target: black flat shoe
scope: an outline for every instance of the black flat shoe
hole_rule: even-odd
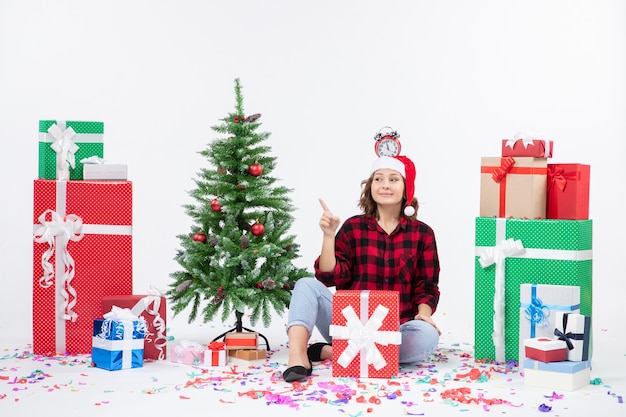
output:
[[[313,367],[311,362],[310,364],[310,368],[306,368],[303,366],[293,366],[286,369],[282,374],[284,380],[289,383],[299,381],[305,379],[312,374]]]
[[[307,353],[309,360],[314,362],[318,362],[322,361],[321,355],[322,349],[326,346],[332,346],[331,344],[323,342],[318,342],[311,345],[307,348]]]

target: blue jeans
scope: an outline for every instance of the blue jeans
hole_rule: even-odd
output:
[[[288,314],[287,330],[294,325],[303,325],[311,335],[315,326],[326,342],[331,343],[329,329],[332,322],[332,291],[315,278],[300,278],[296,283],[293,291]],[[421,320],[411,320],[400,325],[400,330],[402,341],[400,346],[399,359],[400,363],[414,363],[425,359],[434,352],[439,342],[439,334],[433,326]]]

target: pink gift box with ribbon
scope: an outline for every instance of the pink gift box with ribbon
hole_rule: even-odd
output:
[[[123,308],[127,308],[136,316],[144,319],[147,326],[145,338],[144,355],[144,359],[159,360],[163,360],[167,358],[166,317],[166,298],[155,292],[155,294],[137,295],[119,295],[102,297],[102,312],[103,314],[112,310],[113,306]]]
[[[94,319],[102,317],[101,301],[104,296],[132,294],[132,183],[128,181],[63,181],[38,179],[34,181],[33,255],[33,350],[35,354],[53,355],[58,353],[82,354],[91,353]]]
[[[169,355],[169,360],[172,362],[198,366],[203,364],[205,355],[206,347],[194,341],[186,340],[181,340],[171,345]]]
[[[332,307],[332,323],[330,327],[330,334],[333,340],[332,361],[332,376],[345,377],[390,378],[398,374],[399,367],[399,346],[401,342],[401,335],[399,331],[399,294],[395,291],[369,290],[337,290],[333,296]]]

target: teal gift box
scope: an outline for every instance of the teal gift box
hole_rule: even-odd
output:
[[[146,323],[143,319],[135,320],[94,319],[94,325],[92,343],[92,363],[94,367],[110,370],[117,370],[143,367],[144,353],[144,341],[146,333]]]
[[[57,172],[58,168],[65,168],[69,169],[69,180],[83,180],[83,165],[80,160],[93,156],[104,157],[104,145],[103,141],[104,123],[95,121],[73,121],[39,120],[39,142],[38,175],[39,179],[48,179],[52,180],[64,178],[57,178]],[[57,136],[64,134],[63,140],[73,142],[75,152],[73,152],[74,167],[69,166],[65,167],[57,167],[57,153],[52,146],[58,138]]]
[[[488,360],[502,362],[514,360],[519,362],[520,306],[520,286],[525,283],[575,286],[580,287],[580,314],[592,316],[592,220],[511,219],[486,217],[477,217],[475,227],[475,289],[474,320],[475,358],[479,361]]]

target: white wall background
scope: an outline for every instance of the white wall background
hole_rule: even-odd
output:
[[[619,326],[617,311],[623,302],[623,256],[626,140],[626,3],[618,0],[334,1],[249,0],[224,2],[192,0],[163,1],[0,0],[0,138],[2,145],[0,214],[4,225],[0,238],[0,340],[31,341],[32,182],[37,175],[37,124],[40,119],[100,120],[105,122],[105,157],[111,162],[128,162],[130,179],[134,182],[134,293],[144,293],[152,285],[165,288],[178,265],[172,260],[178,245],[176,234],[188,232],[191,222],[182,210],[197,171],[207,163],[197,153],[216,136],[209,128],[234,108],[234,78],[241,78],[247,113],[263,113],[261,130],[272,133],[268,142],[278,163],[273,175],[293,190],[295,224],[292,230],[301,245],[300,266],[311,268],[320,246],[319,196],[343,219],[356,212],[360,180],[366,176],[373,157],[373,135],[386,124],[400,131],[404,152],[415,160],[418,173],[416,192],[421,202],[420,217],[436,230],[442,266],[439,326],[453,334],[473,335],[474,218],[478,213],[480,156],[499,156],[501,140],[525,129],[555,141],[554,162],[578,162],[592,165],[590,215],[594,222],[594,323],[604,328]],[[185,317],[169,322],[174,333],[197,329],[199,322],[187,327]]]

